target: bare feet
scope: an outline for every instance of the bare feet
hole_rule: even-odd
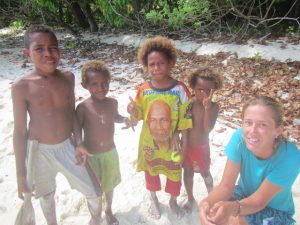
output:
[[[187,202],[185,203],[183,207],[184,211],[188,214],[190,214],[196,205],[196,203],[194,199],[192,200],[187,200]]]
[[[112,213],[111,211],[105,211],[106,217],[106,219],[107,225],[119,225],[119,221],[117,219]]]
[[[169,202],[169,204],[171,211],[175,214],[178,219],[181,219],[184,215],[184,213],[180,208],[177,203],[177,202],[176,198],[171,198]]]
[[[148,210],[149,215],[152,219],[156,219],[156,220],[160,219],[161,215],[160,209],[159,207],[159,203],[157,197],[151,197],[151,201],[150,206]]]

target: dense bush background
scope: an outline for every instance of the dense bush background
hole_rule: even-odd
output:
[[[68,0],[0,0],[0,27],[12,26],[16,28],[25,27],[33,23],[44,23],[53,26],[61,26],[66,28],[75,33],[81,29],[88,29],[94,32],[103,29],[124,29],[142,32],[150,32],[180,34],[188,32],[195,34],[212,34],[221,33],[234,37],[246,35],[258,35],[260,36],[273,34],[286,33],[292,35],[299,35],[300,29],[300,0],[176,0]]]

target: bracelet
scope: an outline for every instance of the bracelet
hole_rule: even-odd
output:
[[[237,211],[234,217],[236,217],[240,215],[241,209],[241,205],[239,201],[237,200],[234,202],[237,203],[238,207]]]

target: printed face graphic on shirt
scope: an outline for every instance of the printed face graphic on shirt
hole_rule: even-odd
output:
[[[147,118],[147,122],[149,129],[151,135],[152,135],[153,139],[158,146],[169,146],[169,141],[172,127],[171,114],[171,110],[169,105],[163,101],[161,100],[155,100],[151,105],[148,114]]]

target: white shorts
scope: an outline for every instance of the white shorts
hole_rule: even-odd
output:
[[[101,191],[100,186],[97,182],[97,180],[93,178],[93,174],[91,172],[88,167],[84,166],[84,167],[76,165],[75,154],[75,148],[71,143],[69,139],[68,139],[63,142],[58,144],[51,145],[47,144],[38,144],[37,159],[36,157],[35,166],[34,182],[35,188],[35,197],[38,198],[42,196],[46,195],[55,191],[56,187],[56,176],[58,172],[62,173],[66,178],[70,184],[71,188],[75,189],[82,193],[87,199],[92,198],[96,198],[101,195]],[[29,139],[28,143],[31,141]]]

